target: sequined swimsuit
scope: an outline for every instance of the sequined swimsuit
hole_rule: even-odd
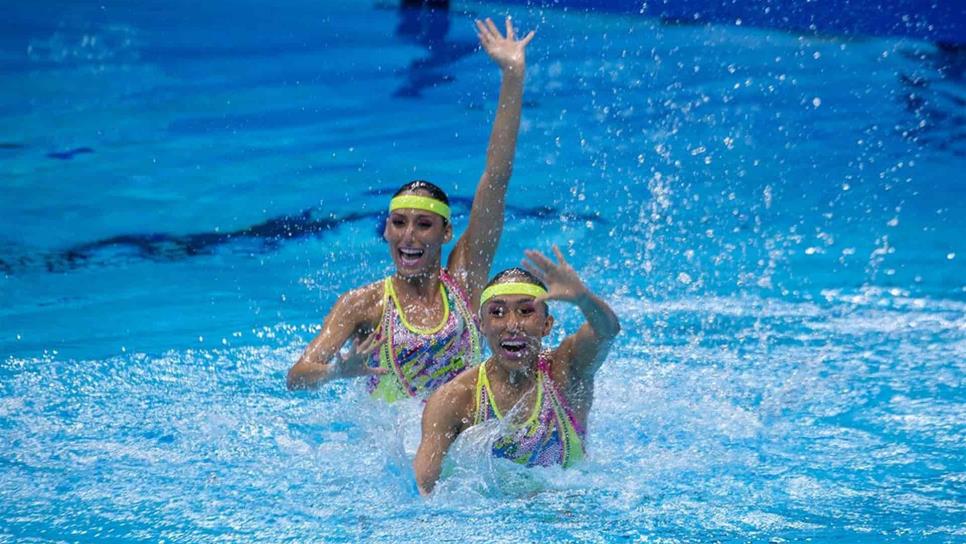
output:
[[[493,444],[493,454],[529,466],[546,466],[558,464],[568,468],[584,457],[585,430],[575,417],[569,405],[550,376],[551,361],[545,354],[541,354],[538,360],[536,382],[536,398],[532,414],[522,425],[513,425]],[[475,399],[475,425],[494,417],[502,421],[504,417],[496,406],[484,364],[479,365]]]
[[[381,376],[373,376],[370,380],[369,389],[373,396],[392,402],[409,397],[424,397],[452,379],[463,369],[478,364],[480,358],[479,327],[469,308],[468,298],[463,290],[444,270],[440,272],[440,295],[443,301],[444,315],[439,325],[429,329],[421,329],[411,326],[406,319],[393,286],[392,278],[386,278],[384,282],[383,313],[382,320],[375,333],[388,336],[381,348],[375,352],[369,362],[370,366],[384,368],[391,371]]]

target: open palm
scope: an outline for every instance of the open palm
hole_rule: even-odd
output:
[[[537,301],[552,300],[558,300],[572,302],[576,301],[588,292],[586,287],[576,272],[565,259],[557,246],[553,244],[552,249],[559,263],[555,263],[539,251],[528,250],[524,253],[529,260],[523,263],[524,267],[542,281],[548,287],[548,294],[544,297],[538,297]]]
[[[525,65],[525,57],[524,50],[535,34],[533,30],[521,39],[517,41],[511,19],[506,17],[506,36],[502,35],[492,20],[488,18],[484,21],[476,20],[476,25],[480,41],[483,48],[487,53],[503,70],[520,71]]]

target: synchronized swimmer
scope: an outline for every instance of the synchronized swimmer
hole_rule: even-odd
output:
[[[538,251],[528,251],[526,269],[512,268],[495,275],[481,296],[482,329],[493,355],[479,367],[466,370],[431,396],[423,412],[421,441],[413,466],[420,493],[429,494],[438,480],[443,459],[451,444],[467,428],[492,418],[503,421],[504,433],[493,443],[493,454],[529,466],[561,465],[567,468],[583,458],[587,419],[593,402],[594,378],[620,328],[619,321],[610,307],[588,289],[555,245],[556,264]],[[575,333],[566,337],[557,348],[543,351],[541,339],[550,333],[554,321],[546,303],[552,299],[577,305],[587,322]]]
[[[480,356],[479,333],[476,318],[479,297],[487,278],[503,227],[506,189],[511,175],[520,121],[525,65],[525,48],[535,34],[531,32],[519,40],[508,17],[504,37],[491,20],[475,21],[481,45],[501,69],[502,79],[496,114],[487,150],[486,166],[477,187],[466,230],[450,254],[445,268],[441,268],[442,246],[453,238],[447,194],[432,183],[418,180],[403,185],[391,201],[384,234],[396,269],[392,276],[341,295],[325,319],[322,329],[287,375],[289,389],[310,388],[338,378],[370,376],[370,389],[375,396],[390,402],[409,397],[425,396],[466,369],[478,364]],[[335,360],[342,346],[350,339],[354,342],[348,354]]]

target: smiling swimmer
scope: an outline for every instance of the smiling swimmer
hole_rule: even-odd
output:
[[[287,374],[288,389],[313,388],[333,379],[368,376],[373,394],[388,401],[428,394],[466,368],[479,362],[479,331],[474,315],[503,227],[506,189],[511,175],[520,120],[525,64],[525,49],[535,33],[531,32],[519,40],[508,17],[504,37],[490,19],[475,22],[482,48],[500,68],[502,77],[499,99],[487,151],[486,165],[477,187],[467,227],[450,254],[445,269],[442,265],[442,246],[453,238],[448,197],[439,187],[424,181],[413,181],[402,186],[391,201],[384,234],[396,271],[389,277],[341,295],[326,317],[320,332]],[[350,338],[353,343],[347,355],[339,356],[340,349]]]
[[[493,454],[529,466],[561,465],[567,468],[583,458],[587,419],[593,400],[594,378],[621,327],[617,317],[605,302],[589,291],[555,245],[556,264],[538,251],[527,251],[526,269],[514,268],[498,273],[483,292],[481,300],[482,329],[493,355],[479,367],[466,370],[431,396],[423,412],[421,442],[413,464],[420,494],[429,494],[437,482],[446,452],[459,435],[468,428],[493,418],[505,421],[504,432],[493,445]],[[580,308],[586,321],[576,333],[568,336],[555,349],[543,350],[541,341],[551,330],[554,321],[545,303],[549,299],[568,302]]]

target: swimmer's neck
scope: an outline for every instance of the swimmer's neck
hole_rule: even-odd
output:
[[[393,285],[397,292],[401,292],[408,297],[413,297],[433,301],[439,296],[440,276],[438,265],[433,271],[408,276],[404,276],[396,272],[393,276]]]
[[[520,368],[519,363],[513,363],[505,362],[495,356],[490,359],[491,364],[487,365],[487,370],[495,373],[494,380],[505,384],[509,387],[516,390],[528,388],[533,385],[536,372],[537,358],[535,358],[524,366]]]

